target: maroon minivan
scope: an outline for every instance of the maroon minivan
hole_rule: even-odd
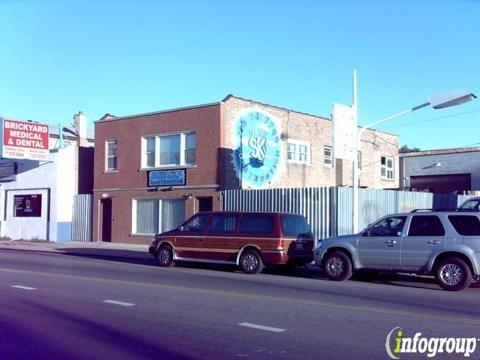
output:
[[[194,215],[177,228],[161,234],[157,234],[150,245],[149,252],[158,259],[159,265],[164,267],[173,266],[175,261],[194,261],[237,265],[245,273],[252,274],[261,272],[265,265],[273,265],[292,264],[303,265],[313,261],[313,249],[314,239],[306,218],[301,215],[286,213],[232,212],[203,212]]]

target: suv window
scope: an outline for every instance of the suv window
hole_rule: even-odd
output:
[[[470,215],[466,216],[458,215],[451,215],[447,217],[457,232],[459,234],[463,236],[471,236],[480,235],[480,221],[478,217]]]
[[[210,228],[210,232],[216,232],[221,233],[230,232],[234,232],[236,228],[236,216],[234,215],[213,215],[212,218],[212,222]]]
[[[479,208],[480,200],[476,199],[472,200],[469,200],[464,203],[459,209],[461,211],[479,211]]]
[[[384,236],[394,236],[398,237],[401,236],[406,220],[406,216],[398,216],[386,218],[378,222],[372,226],[369,236],[375,237]]]
[[[411,222],[408,236],[445,236],[445,230],[438,216],[430,215],[425,216],[413,216]]]
[[[208,214],[199,214],[190,219],[182,225],[183,230],[181,231],[190,232],[203,232],[205,231],[208,219]]]
[[[281,215],[281,226],[282,232],[284,236],[291,236],[296,237],[301,234],[310,234],[311,230],[309,225],[305,217],[300,215]]]
[[[271,215],[263,215],[257,214],[253,215],[243,215],[241,219],[239,232],[244,233],[273,233],[273,219]]]

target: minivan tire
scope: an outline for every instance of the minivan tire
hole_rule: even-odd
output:
[[[470,285],[472,280],[472,275],[471,271],[469,267],[465,261],[457,257],[447,257],[439,262],[436,267],[435,276],[438,283],[444,290],[451,291],[460,291],[464,289]]]
[[[256,274],[261,272],[264,268],[263,261],[258,251],[254,250],[246,250],[242,252],[239,260],[239,264],[240,268],[244,273],[249,274]]]
[[[173,250],[171,246],[169,245],[162,245],[159,249],[157,254],[158,264],[162,267],[170,267],[174,266],[173,254]]]
[[[328,253],[323,263],[323,269],[326,275],[330,280],[337,281],[341,281],[348,280],[352,276],[353,270],[352,262],[351,261],[347,254],[342,251],[333,251],[332,253]]]

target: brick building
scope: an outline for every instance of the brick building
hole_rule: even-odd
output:
[[[220,102],[137,115],[118,117],[107,114],[95,124],[94,230],[93,240],[139,243],[147,243],[155,232],[168,230],[195,212],[220,209],[221,189],[250,189],[292,187],[351,186],[351,162],[335,159],[333,155],[333,127],[330,119],[320,117],[229,95]],[[368,129],[363,135],[359,153],[361,173],[359,186],[377,188],[398,188],[398,136]]]

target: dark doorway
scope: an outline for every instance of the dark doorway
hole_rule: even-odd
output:
[[[102,211],[102,241],[105,242],[111,242],[112,219],[112,200],[109,198],[105,199],[101,199]]]
[[[198,206],[199,212],[208,211],[212,211],[213,209],[213,198],[211,197],[198,197]]]

